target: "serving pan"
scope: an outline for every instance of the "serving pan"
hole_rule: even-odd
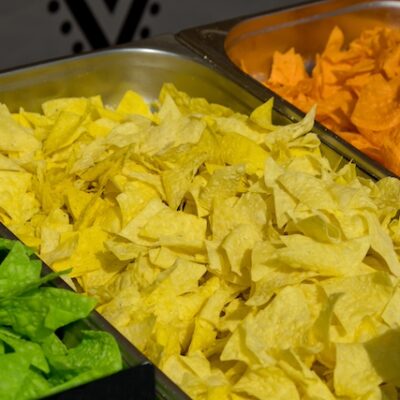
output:
[[[105,104],[116,105],[126,90],[133,89],[150,101],[157,98],[163,83],[170,82],[190,95],[204,97],[208,100],[230,107],[239,112],[247,113],[257,106],[267,97],[261,91],[254,93],[245,85],[231,78],[230,72],[196,54],[170,36],[135,43],[131,46],[117,47],[105,50],[10,70],[0,74],[0,102],[5,103],[11,111],[16,111],[21,107],[30,111],[38,111],[44,101],[59,97],[101,95]],[[142,354],[95,311],[85,322],[85,327],[109,331],[118,339],[126,365],[135,365],[149,362],[147,358]],[[325,138],[320,151],[335,165],[352,159],[358,162],[357,152],[344,146],[341,152],[341,142],[318,127],[321,131],[321,139]],[[184,399],[189,398],[160,371],[156,368],[156,388],[158,399]],[[300,118],[300,114],[294,109],[278,99],[273,114],[274,123],[284,124]],[[360,173],[372,178],[377,176],[369,173],[370,164],[361,162],[357,166]],[[0,234],[9,238],[14,236],[5,228],[0,225]],[[60,278],[53,283],[61,287],[68,287]]]
[[[165,36],[154,41],[150,40],[136,43],[129,47],[116,47],[101,51],[34,64],[20,68],[6,71],[0,74],[0,102],[6,104],[11,112],[17,112],[21,106],[28,111],[39,111],[42,102],[59,97],[101,95],[105,104],[116,105],[127,89],[135,90],[149,101],[155,101],[164,82],[171,82],[191,95],[205,97],[211,101],[224,104],[241,112],[246,112],[260,104],[259,100],[225,77],[206,66],[202,65],[202,61],[183,46],[178,44],[172,36]],[[74,326],[75,333],[79,338],[79,332],[84,329],[96,329],[108,331],[114,335],[120,345],[125,367],[149,363],[148,359],[141,353],[97,312],[93,312],[90,317]],[[188,399],[187,395],[176,386],[166,375],[156,368],[155,372],[157,399]],[[6,238],[17,239],[5,226],[0,225],[0,235]],[[71,288],[63,279],[59,278],[52,283],[58,287]],[[51,270],[45,264],[43,270],[45,274]]]
[[[188,29],[178,33],[177,39],[200,55],[212,65],[225,71],[226,75],[263,101],[274,96],[276,110],[294,120],[302,118],[305,114],[259,82],[265,79],[269,76],[274,51],[286,51],[293,47],[305,58],[305,63],[308,70],[312,68],[315,54],[322,51],[332,29],[337,25],[342,29],[347,41],[354,40],[363,30],[376,26],[400,26],[400,2],[395,1],[337,0],[330,0],[304,4],[292,8],[276,10],[272,12],[245,16]],[[315,123],[315,130],[323,143],[333,148],[347,160],[352,160],[365,172],[375,178],[396,175],[368,157],[321,124]],[[243,59],[246,63],[246,73],[242,71],[241,66]]]

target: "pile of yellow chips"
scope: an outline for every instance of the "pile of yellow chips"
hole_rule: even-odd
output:
[[[264,84],[307,113],[314,104],[318,103],[317,119],[353,145],[400,176],[400,99],[398,94],[400,89],[400,30],[387,27],[379,27],[365,30],[355,39],[345,46],[345,37],[340,28],[334,27],[322,53],[317,55],[312,73],[308,74],[305,69],[303,57],[291,49],[285,53],[274,52],[271,76]]]
[[[354,164],[333,168],[320,152],[320,142],[312,130],[315,108],[300,123],[276,127],[271,120],[272,100],[262,105],[247,116],[199,98],[191,98],[167,83],[163,88],[153,113],[138,94],[128,91],[116,109],[104,106],[99,97],[50,100],[43,104],[43,115],[22,110],[11,115],[5,106],[0,107],[0,219],[57,270],[73,267],[72,274],[87,292],[96,295],[100,302],[99,311],[194,399],[356,399],[361,400],[396,399],[400,380],[400,265],[398,255],[400,243],[400,182],[390,177],[376,183],[356,176]]]

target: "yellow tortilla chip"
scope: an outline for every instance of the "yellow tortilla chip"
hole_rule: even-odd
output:
[[[124,95],[119,104],[117,108],[117,112],[121,113],[132,114],[137,114],[142,115],[150,119],[152,115],[147,104],[141,96],[137,93],[129,89]]]
[[[152,240],[168,237],[175,237],[173,238],[181,237],[189,241],[200,241],[205,239],[206,229],[206,222],[201,218],[178,211],[174,211],[168,208],[164,208],[150,218],[140,231],[139,236]]]
[[[379,316],[390,299],[393,291],[393,284],[389,276],[381,271],[352,277],[334,278],[323,281],[321,285],[329,296],[336,293],[342,293],[335,306],[334,312],[336,316],[345,330],[351,337],[364,318],[368,316],[375,317]]]
[[[362,396],[372,390],[382,382],[380,377],[371,364],[368,354],[363,344],[353,343],[349,344],[345,343],[338,343],[336,346],[336,364],[334,372],[334,379],[335,391],[338,395],[343,396],[355,397]]]
[[[0,171],[0,185],[3,189],[0,193],[0,208],[4,213],[2,220],[6,223],[24,223],[30,219],[38,210],[39,205],[35,197],[31,191],[32,189],[32,175],[26,172],[4,171]]]
[[[370,246],[370,241],[369,237],[363,237],[334,244],[322,243],[302,235],[294,234],[295,235],[282,236],[281,239],[286,247],[276,250],[278,260],[290,267],[317,272],[321,276],[332,276],[353,275],[359,271],[359,266],[365,257]],[[324,256],[320,258],[315,258],[316,253]]]
[[[248,370],[234,386],[234,392],[243,393],[252,397],[253,398],[261,400],[269,398],[280,400],[292,400],[300,399],[298,391],[295,385],[280,368],[274,367],[269,367],[265,368],[260,368],[252,370]]]
[[[278,364],[281,368],[295,383],[299,390],[300,394],[306,398],[317,398],[323,400],[335,400],[335,396],[322,379],[313,371],[305,365],[297,355],[291,350],[288,350],[282,353],[281,358]]]
[[[265,161],[268,155],[267,151],[251,140],[239,134],[233,133],[226,133],[222,136],[220,146],[221,146],[222,156],[224,162],[231,165],[240,164],[246,164],[246,170],[250,173],[255,173],[263,170]]]
[[[17,122],[14,121],[6,106],[2,104],[0,106],[0,151],[5,152],[32,152],[40,148],[40,142],[35,138],[31,129],[20,126]]]
[[[39,145],[19,150],[0,150],[0,219],[29,244],[56,270],[70,268],[81,289],[97,298],[100,312],[133,344],[195,399],[293,398],[324,399],[393,399],[400,384],[398,374],[397,330],[398,326],[398,249],[400,245],[399,202],[400,186],[395,178],[374,182],[358,176],[354,165],[332,165],[322,154],[318,137],[312,132],[314,109],[302,121],[282,127],[272,124],[272,101],[257,108],[250,117],[202,99],[194,99],[169,84],[163,88],[159,101],[150,106],[134,92],[127,93],[117,109],[102,104],[100,97],[63,99],[45,104],[46,115],[24,112],[0,118],[0,134],[10,123],[22,137],[30,134]],[[350,70],[334,70],[329,64],[341,58],[341,35],[332,36],[327,55],[318,65],[332,85]],[[333,102],[332,109],[325,108],[322,114],[337,117],[337,103]],[[343,112],[353,105],[344,94]],[[358,65],[364,74],[370,64]],[[379,357],[382,351],[387,366]]]
[[[78,114],[65,111],[61,111],[56,121],[44,142],[43,149],[45,152],[49,154],[65,147],[73,143],[80,135],[82,132],[78,128],[82,121],[82,116]]]
[[[65,111],[83,116],[88,110],[89,104],[89,99],[81,97],[79,98],[59,98],[46,101],[42,105],[42,109],[45,116],[49,118],[56,119],[61,112]]]
[[[75,250],[70,259],[60,261],[53,263],[53,267],[57,270],[61,270],[69,268],[72,264],[74,267],[71,276],[75,277],[97,269],[101,269],[101,261],[104,256],[105,249],[104,244],[108,237],[108,234],[98,227],[94,227],[79,231],[78,242]]]

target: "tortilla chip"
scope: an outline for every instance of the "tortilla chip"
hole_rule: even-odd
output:
[[[261,73],[258,78],[268,87],[305,112],[309,111],[314,104],[318,104],[317,120],[359,149],[397,174],[400,172],[400,166],[398,160],[397,142],[400,123],[400,118],[397,94],[400,83],[398,69],[400,54],[400,35],[396,28],[382,27],[368,28],[345,46],[346,39],[342,30],[337,25],[332,30],[321,54],[317,54],[311,61],[308,54],[300,55],[292,48],[285,53],[275,52],[273,56],[270,76],[266,80]],[[305,66],[312,63],[313,67],[310,74],[306,73]],[[245,60],[239,60],[245,71],[246,67]]]
[[[298,54],[295,53],[294,48],[292,48],[285,53],[274,52],[273,59],[271,74],[269,79],[272,84],[281,84],[291,86],[295,86],[296,84],[307,76],[302,57]]]

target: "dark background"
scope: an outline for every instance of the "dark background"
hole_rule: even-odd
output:
[[[0,70],[57,57],[78,53],[166,33],[175,33],[183,29],[212,22],[298,4],[305,0],[105,0],[14,0],[0,2],[0,46],[2,53],[0,60]]]

